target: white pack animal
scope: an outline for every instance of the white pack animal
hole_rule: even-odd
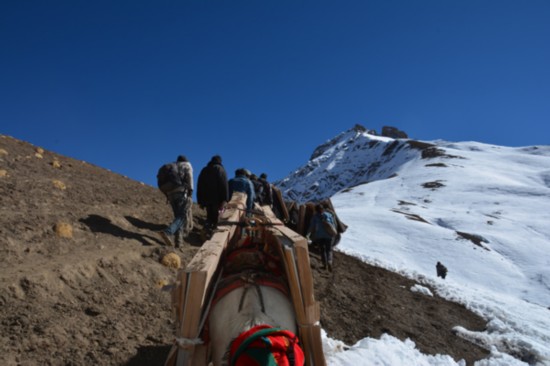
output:
[[[211,310],[209,318],[209,331],[211,343],[212,358],[214,366],[229,365],[228,353],[231,342],[241,334],[257,325],[266,324],[273,327],[285,329],[297,334],[295,313],[292,304],[286,295],[274,287],[261,285],[245,287],[239,287],[228,293],[217,301]]]

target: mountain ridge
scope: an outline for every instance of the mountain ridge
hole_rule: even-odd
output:
[[[341,133],[315,148],[308,162],[295,170],[285,178],[274,183],[280,188],[285,198],[302,203],[309,201],[319,201],[330,197],[341,190],[392,177],[409,161],[418,158],[426,160],[440,158],[438,162],[426,163],[428,167],[445,167],[445,161],[449,159],[466,159],[455,153],[448,153],[449,149],[468,149],[472,151],[481,150],[480,146],[496,148],[507,148],[525,152],[531,155],[550,156],[550,146],[538,145],[513,148],[476,142],[448,142],[443,140],[423,141],[405,138],[401,139],[376,135],[376,131],[367,129],[359,124]]]
[[[454,157],[437,148],[436,144],[407,139],[398,139],[376,135],[375,131],[369,130],[357,124],[351,129],[341,133],[316,148],[307,163],[293,172],[287,177],[274,183],[281,189],[284,196],[288,199],[303,203],[307,201],[318,201],[328,198],[340,190],[377,180],[387,179],[396,173],[400,167],[408,161],[419,156],[425,159],[444,156],[450,158]]]
[[[0,344],[4,351],[0,358],[4,365],[33,364],[76,364],[163,365],[174,336],[169,295],[159,289],[173,280],[176,272],[159,264],[161,258],[174,249],[164,247],[154,233],[171,220],[171,212],[161,193],[156,189],[96,166],[51,152],[7,136],[0,136],[0,170],[5,171],[0,178],[2,203],[0,237],[2,291],[0,297],[0,304],[4,310],[0,318]],[[311,262],[314,272],[315,291],[321,305],[323,329],[331,336],[352,344],[366,336],[379,337],[386,333],[402,339],[411,338],[422,352],[433,354],[444,353],[471,363],[486,356],[487,351],[456,336],[451,330],[456,320],[471,330],[482,329],[486,323],[464,307],[438,297],[428,298],[408,291],[415,281],[335,252],[335,272],[329,276],[322,273],[316,253],[312,252]],[[185,265],[201,244],[196,231],[178,254]],[[195,205],[193,209],[195,227],[199,231],[206,215]],[[72,228],[71,235],[64,237],[59,228],[65,223]]]

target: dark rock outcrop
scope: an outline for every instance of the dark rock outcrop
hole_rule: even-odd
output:
[[[401,138],[405,139],[409,137],[408,136],[405,132],[400,130],[395,127],[389,126],[383,126],[381,134],[382,136],[387,137],[399,139]]]

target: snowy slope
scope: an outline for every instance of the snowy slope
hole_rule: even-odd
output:
[[[338,136],[318,149],[310,162],[279,183],[287,198],[304,201],[330,197],[341,219],[349,226],[338,249],[369,262],[436,286],[439,295],[463,304],[488,320],[489,328],[485,333],[473,333],[457,327],[458,333],[494,350],[493,357],[483,364],[494,365],[524,364],[518,358],[533,364],[550,365],[550,146],[513,148],[472,142],[453,143],[442,141],[421,143],[384,138],[353,129]],[[329,364],[347,365],[357,364],[346,360],[376,349],[391,351],[398,343],[404,352],[410,355],[410,345],[388,337],[381,340],[364,340],[350,351],[329,356]],[[450,269],[445,282],[435,276],[435,264],[439,260]],[[418,356],[418,364],[449,364],[447,359]],[[331,354],[331,340],[327,340],[327,352]]]

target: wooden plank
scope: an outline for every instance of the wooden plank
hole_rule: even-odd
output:
[[[321,329],[320,325],[316,325],[310,328],[310,336],[312,348],[311,351],[311,356],[313,360],[313,365],[318,366],[326,366],[326,360],[323,353],[322,344]]]
[[[194,272],[203,271],[207,273],[207,282],[208,284],[218,266],[221,257],[226,246],[229,241],[231,233],[234,232],[234,228],[228,228],[220,232],[216,232],[209,241],[205,242],[187,266],[185,270],[188,272]]]
[[[245,193],[241,192],[233,192],[232,196],[230,200],[226,205],[226,210],[235,209],[239,209],[243,210],[246,209],[246,200],[247,196]]]
[[[288,245],[283,245],[285,269],[287,276],[292,300],[294,307],[297,322],[299,329],[299,336],[306,358],[306,366],[312,366],[310,359],[310,349],[311,349],[309,336],[307,330],[303,326],[305,323],[305,317],[302,294],[301,288],[298,276],[298,271],[296,267],[296,263],[294,257],[293,248]]]
[[[193,357],[191,361],[191,366],[206,366],[208,363],[208,346],[204,344],[195,347],[195,351],[193,355]]]
[[[208,271],[209,279],[219,264],[219,259],[229,240],[233,236],[236,229],[236,225],[228,225],[219,227],[210,240],[206,241],[195,255],[186,268],[187,271]],[[239,222],[244,211],[239,210],[239,206],[244,207],[246,199],[246,195],[239,192],[235,192],[229,204],[230,208],[225,211],[220,219],[221,222]]]
[[[326,361],[322,346],[321,326],[317,325],[312,328],[312,344],[317,345],[313,350],[314,365],[318,366],[326,366]]]
[[[312,365],[319,366],[325,365],[326,363],[324,356],[322,347],[321,330],[320,326],[317,321],[313,322],[310,320],[315,319],[320,319],[320,307],[318,302],[306,308],[306,318],[309,319],[303,327],[303,332],[307,334],[308,344],[308,354],[311,360]]]
[[[175,366],[177,361],[178,348],[177,345],[173,345],[171,348],[167,357],[167,359],[164,364],[164,366]]]
[[[304,301],[304,305],[306,308],[310,306],[315,303],[314,294],[314,290],[313,279],[310,265],[309,254],[307,246],[305,239],[295,243],[295,249],[298,272],[300,281],[302,288],[302,292]],[[308,321],[308,324],[314,324],[318,319]]]
[[[180,327],[180,338],[184,339],[193,340],[197,338],[199,334],[199,325],[201,317],[201,310],[206,290],[206,278],[207,273],[203,271],[196,272],[187,272],[187,290],[185,293],[185,298],[183,312],[183,321]],[[194,351],[194,347],[192,345],[186,348],[180,347],[178,351],[177,366],[184,366],[189,365],[193,357]]]
[[[269,222],[275,228],[292,242],[300,241],[301,240],[306,240],[303,236],[297,233],[284,225],[275,215],[271,209],[267,206],[262,206],[261,208],[266,218]]]
[[[214,233],[211,239],[205,242],[184,270],[188,273],[196,273],[200,272],[205,274],[203,293],[199,295],[201,299],[205,299],[206,291],[218,267],[220,259],[229,241],[234,234],[236,229],[235,225],[219,227],[219,231]],[[237,208],[245,205],[246,195],[237,192],[233,195],[231,203],[233,208],[226,211],[222,216],[222,220],[238,222],[243,214],[243,212]]]
[[[235,234],[236,226],[221,227],[199,250],[185,269],[178,274],[179,283],[174,290],[173,298],[176,302],[177,338],[193,340],[199,337],[201,329],[199,329],[202,312],[211,281],[218,267],[220,259],[230,239]],[[186,348],[177,346],[177,357],[169,357],[169,361],[178,366],[199,365],[206,362],[207,346],[190,346]],[[239,221],[243,213],[242,209],[245,207],[246,195],[236,192],[228,205],[228,209],[221,215],[221,220]]]
[[[306,235],[308,227],[307,229],[305,226],[305,218],[306,206],[304,205],[300,205],[299,208],[299,218],[297,228],[297,232],[302,235]]]
[[[281,191],[276,187],[272,185],[273,197],[273,206],[281,213],[283,222],[288,222],[289,218],[289,214],[283,199]]]
[[[302,293],[298,276],[296,265],[292,248],[287,246],[283,246],[284,254],[284,258],[285,268],[294,305],[298,323],[302,324],[305,318]]]
[[[277,230],[292,241],[292,242],[296,244],[299,243],[304,243],[306,248],[307,248],[307,241],[304,236],[301,235],[295,232],[289,228],[285,226],[276,226],[276,230]]]
[[[193,339],[198,336],[198,328],[201,316],[201,308],[204,300],[206,289],[206,281],[207,273],[204,271],[188,272],[188,290],[186,294],[183,322],[181,326],[181,337]]]
[[[306,358],[306,365],[311,366],[325,366],[326,364],[322,348],[321,329],[319,324],[320,314],[320,305],[315,300],[314,296],[313,279],[310,265],[307,241],[304,237],[284,226],[272,226],[269,232],[275,238],[279,244],[281,249],[288,281],[299,327],[299,335]],[[272,219],[274,215],[268,207],[264,212],[271,221],[275,223],[277,219]]]
[[[177,336],[181,335],[180,333],[181,325],[183,321],[183,306],[185,299],[185,294],[187,286],[187,274],[184,270],[180,270],[177,276],[176,287],[173,292],[175,293],[173,297],[175,302],[176,310],[176,322]]]
[[[181,317],[180,321],[177,325],[177,331],[176,329],[177,338],[184,338],[183,331],[185,320],[192,306],[188,292],[190,288],[190,273],[181,270],[181,287],[182,287],[180,303],[181,313]],[[181,348],[177,342],[176,345],[177,351],[175,361],[175,366],[186,366],[191,358],[192,354],[191,355],[192,350]]]

